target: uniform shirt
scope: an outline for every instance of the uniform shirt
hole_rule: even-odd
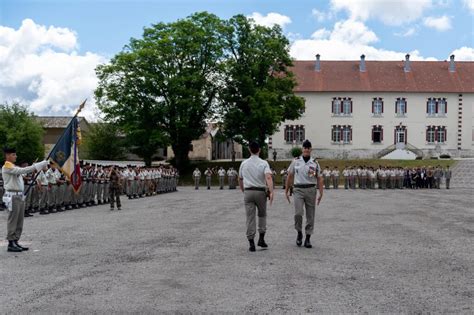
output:
[[[128,170],[128,175],[127,180],[132,181],[135,179],[136,175],[135,171],[133,170],[129,171]]]
[[[338,177],[339,177],[340,173],[339,174],[339,170],[334,170],[331,172],[331,176]]]
[[[251,157],[243,161],[240,166],[238,174],[243,181],[244,188],[266,188],[266,180],[265,178],[266,174],[273,174],[267,161],[261,159],[256,155],[251,155]]]
[[[234,174],[233,170],[229,169],[227,172],[227,176],[230,177],[234,176]]]
[[[193,177],[200,177],[201,176],[201,172],[199,170],[195,170],[193,173]]]
[[[221,177],[225,177],[226,173],[227,172],[223,169],[219,169],[218,171],[218,175]]]
[[[48,185],[48,181],[46,177],[45,172],[42,170],[41,170],[38,175],[37,178],[37,183],[43,186],[44,186]]]
[[[360,172],[360,176],[362,177],[366,177],[367,175],[367,170],[365,169],[361,169]]]
[[[375,177],[375,173],[371,170],[368,170],[367,172],[367,176],[372,179],[376,178]]]
[[[344,177],[348,177],[350,175],[350,171],[346,169],[344,169],[342,173]]]
[[[325,177],[329,177],[331,175],[331,171],[328,169],[324,169],[322,173],[323,176]]]
[[[51,168],[46,171],[46,177],[49,184],[54,185],[57,183],[57,178],[55,174],[55,170],[54,170]]]
[[[450,179],[452,176],[452,172],[449,168],[449,171],[448,169],[444,171],[444,174],[446,179]]]
[[[293,160],[288,169],[288,173],[294,174],[294,184],[297,185],[316,184],[317,177],[321,177],[321,169],[319,163],[312,158],[309,159],[306,163],[301,155],[300,157]],[[314,172],[314,176],[310,176],[310,171]]]
[[[35,170],[40,171],[44,166],[48,165],[48,161],[39,162],[41,163],[36,163],[29,167],[21,168],[16,166],[12,163],[7,161],[2,168],[2,175],[4,183],[4,187],[6,191],[19,192],[24,191],[24,183],[23,178],[21,175],[30,173]]]
[[[206,170],[204,173],[204,175],[208,176],[206,177],[211,177],[212,173],[210,170]]]

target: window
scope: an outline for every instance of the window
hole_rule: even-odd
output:
[[[434,143],[435,141],[435,127],[433,126],[429,126],[427,127],[426,136],[426,141],[429,143]]]
[[[352,128],[351,126],[347,126],[333,125],[332,128],[332,134],[331,138],[332,142],[338,143],[339,142],[347,144],[347,143],[351,143],[352,139]]]
[[[432,98],[429,98],[427,102],[427,114],[431,116],[436,114],[436,100]]]
[[[346,115],[350,115],[352,112],[352,100],[350,99],[344,99],[343,102],[343,114]]]
[[[333,126],[332,131],[332,141],[335,142],[340,142],[341,140],[341,130],[340,126]]]
[[[372,108],[372,114],[373,112],[374,116],[376,115],[382,115],[383,111],[383,102],[382,98],[375,98],[373,99]]]
[[[426,141],[431,144],[438,143],[445,143],[447,139],[447,134],[446,127],[444,126],[427,126],[426,131]]]
[[[443,98],[438,100],[438,104],[437,111],[438,115],[443,116],[447,114],[447,103],[445,98]]]
[[[397,98],[397,100],[395,106],[395,113],[399,116],[404,116],[407,112],[407,103],[405,98]]]
[[[397,125],[394,131],[394,144],[402,143],[407,144],[407,130],[406,126],[399,125],[398,127]]]
[[[341,100],[339,99],[333,99],[332,108],[332,113],[335,115],[340,115],[341,113]]]
[[[302,143],[305,139],[305,129],[303,125],[286,125],[285,127],[284,136],[284,140],[288,143],[298,143],[298,144]]]
[[[383,130],[382,126],[373,126],[372,129],[372,142],[375,143],[382,143],[383,139]]]
[[[351,98],[333,98],[332,105],[332,111],[333,115],[340,116],[349,116],[351,115],[353,110],[353,106]]]
[[[352,135],[351,128],[350,126],[344,126],[343,129],[343,143],[350,143],[352,139]]]

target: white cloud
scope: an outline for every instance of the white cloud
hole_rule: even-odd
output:
[[[334,18],[334,13],[331,11],[326,12],[317,10],[318,9],[313,9],[312,12],[312,14],[317,21],[321,23],[332,19]]]
[[[88,52],[82,55],[77,52],[78,45],[77,36],[71,29],[40,25],[29,19],[25,19],[17,30],[0,26],[0,102],[10,102],[17,101],[28,106],[30,110],[39,115],[69,115],[73,114],[78,105],[84,98],[88,98],[88,103],[83,113],[88,119],[97,120],[97,109],[94,103],[93,92],[97,85],[97,80],[94,69],[97,65],[106,61],[104,57],[94,53]]]
[[[445,31],[451,29],[451,18],[445,15],[438,18],[432,17],[428,17],[424,19],[423,23],[426,27],[433,28],[439,31]]]
[[[463,0],[464,6],[468,8],[471,12],[472,13],[474,13],[474,0]]]
[[[416,28],[414,27],[412,27],[403,32],[399,33],[395,33],[394,35],[401,37],[410,37],[416,34]]]
[[[450,55],[454,54],[455,56],[455,60],[460,61],[474,61],[474,48],[470,47],[461,47],[461,48],[454,50]],[[446,59],[449,60],[449,57]]]
[[[334,24],[334,29],[330,36],[331,40],[346,42],[350,44],[367,44],[377,42],[378,38],[375,33],[371,30],[362,22],[350,19],[345,21],[340,21]]]
[[[331,0],[331,5],[334,11],[339,11],[340,10],[347,11],[352,19],[359,19],[363,21],[370,19],[377,19],[386,24],[391,25],[400,25],[412,22],[422,17],[425,10],[429,8],[433,5],[432,0],[388,0],[384,1],[380,0],[353,0],[349,1],[345,0]]]
[[[331,34],[331,32],[325,28],[323,28],[314,32],[311,36],[312,39],[328,39]]]
[[[284,28],[286,25],[291,23],[291,19],[287,16],[276,13],[273,12],[269,13],[265,16],[257,12],[253,12],[250,16],[247,17],[254,19],[255,23],[264,26],[271,27],[276,24]]]
[[[404,60],[406,52],[395,51],[377,48],[369,45],[378,41],[377,35],[365,25],[362,22],[350,20],[336,22],[332,31],[323,28],[318,30],[312,34],[311,39],[302,39],[294,41],[290,48],[290,55],[297,60],[309,60],[314,59],[314,54],[320,54],[322,59],[331,60],[356,60],[360,58],[360,55],[365,54],[367,60]],[[437,60],[434,58],[426,58],[420,55],[419,51],[415,50],[410,52],[410,60]]]

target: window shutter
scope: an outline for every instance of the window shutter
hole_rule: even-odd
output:
[[[353,111],[353,104],[352,100],[350,100],[351,108],[350,112],[352,115]]]
[[[384,102],[381,98],[381,113],[385,112],[384,111]]]
[[[331,141],[334,142],[334,126],[332,126],[331,131]]]
[[[383,127],[380,128],[381,132],[381,137],[380,138],[382,143],[383,139]]]
[[[395,104],[395,113],[398,113],[398,106],[399,100],[398,98]]]
[[[405,103],[405,112],[403,114],[407,113],[407,102],[405,98],[403,98],[403,99]]]
[[[427,126],[426,131],[426,135],[425,139],[426,137],[426,142],[429,142],[429,132],[430,128],[431,127]]]
[[[287,141],[288,141],[287,133],[288,129],[288,125],[285,125],[284,134],[284,140]]]
[[[335,99],[334,97],[332,103],[331,107],[331,111],[334,115],[335,110],[334,112],[335,100]]]
[[[349,129],[350,141],[352,141],[352,126],[349,126]]]
[[[444,128],[444,142],[448,141],[447,140],[447,130],[448,129]]]
[[[407,133],[407,129],[405,129],[405,144],[407,144],[407,140],[408,136]]]
[[[372,113],[374,113],[374,106],[375,100],[373,100],[372,103]]]
[[[396,133],[397,129],[395,127],[394,134],[394,144],[396,144],[397,143],[396,138]]]
[[[372,128],[372,139],[371,137],[373,143],[374,140],[374,132],[376,127],[374,125]]]
[[[426,105],[426,113],[429,114],[429,107],[430,99],[428,99]]]
[[[435,113],[438,113],[439,109],[439,102],[437,99],[435,103],[436,104],[435,107]]]
[[[434,128],[435,132],[435,141],[439,141],[438,138],[438,129],[436,128]]]
[[[343,114],[344,112],[344,107],[343,109],[344,104],[344,100],[342,98],[340,101],[340,113]]]

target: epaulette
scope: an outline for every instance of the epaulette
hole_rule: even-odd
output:
[[[16,166],[12,163],[8,161],[5,161],[4,167],[8,169],[11,169],[15,167]]]

